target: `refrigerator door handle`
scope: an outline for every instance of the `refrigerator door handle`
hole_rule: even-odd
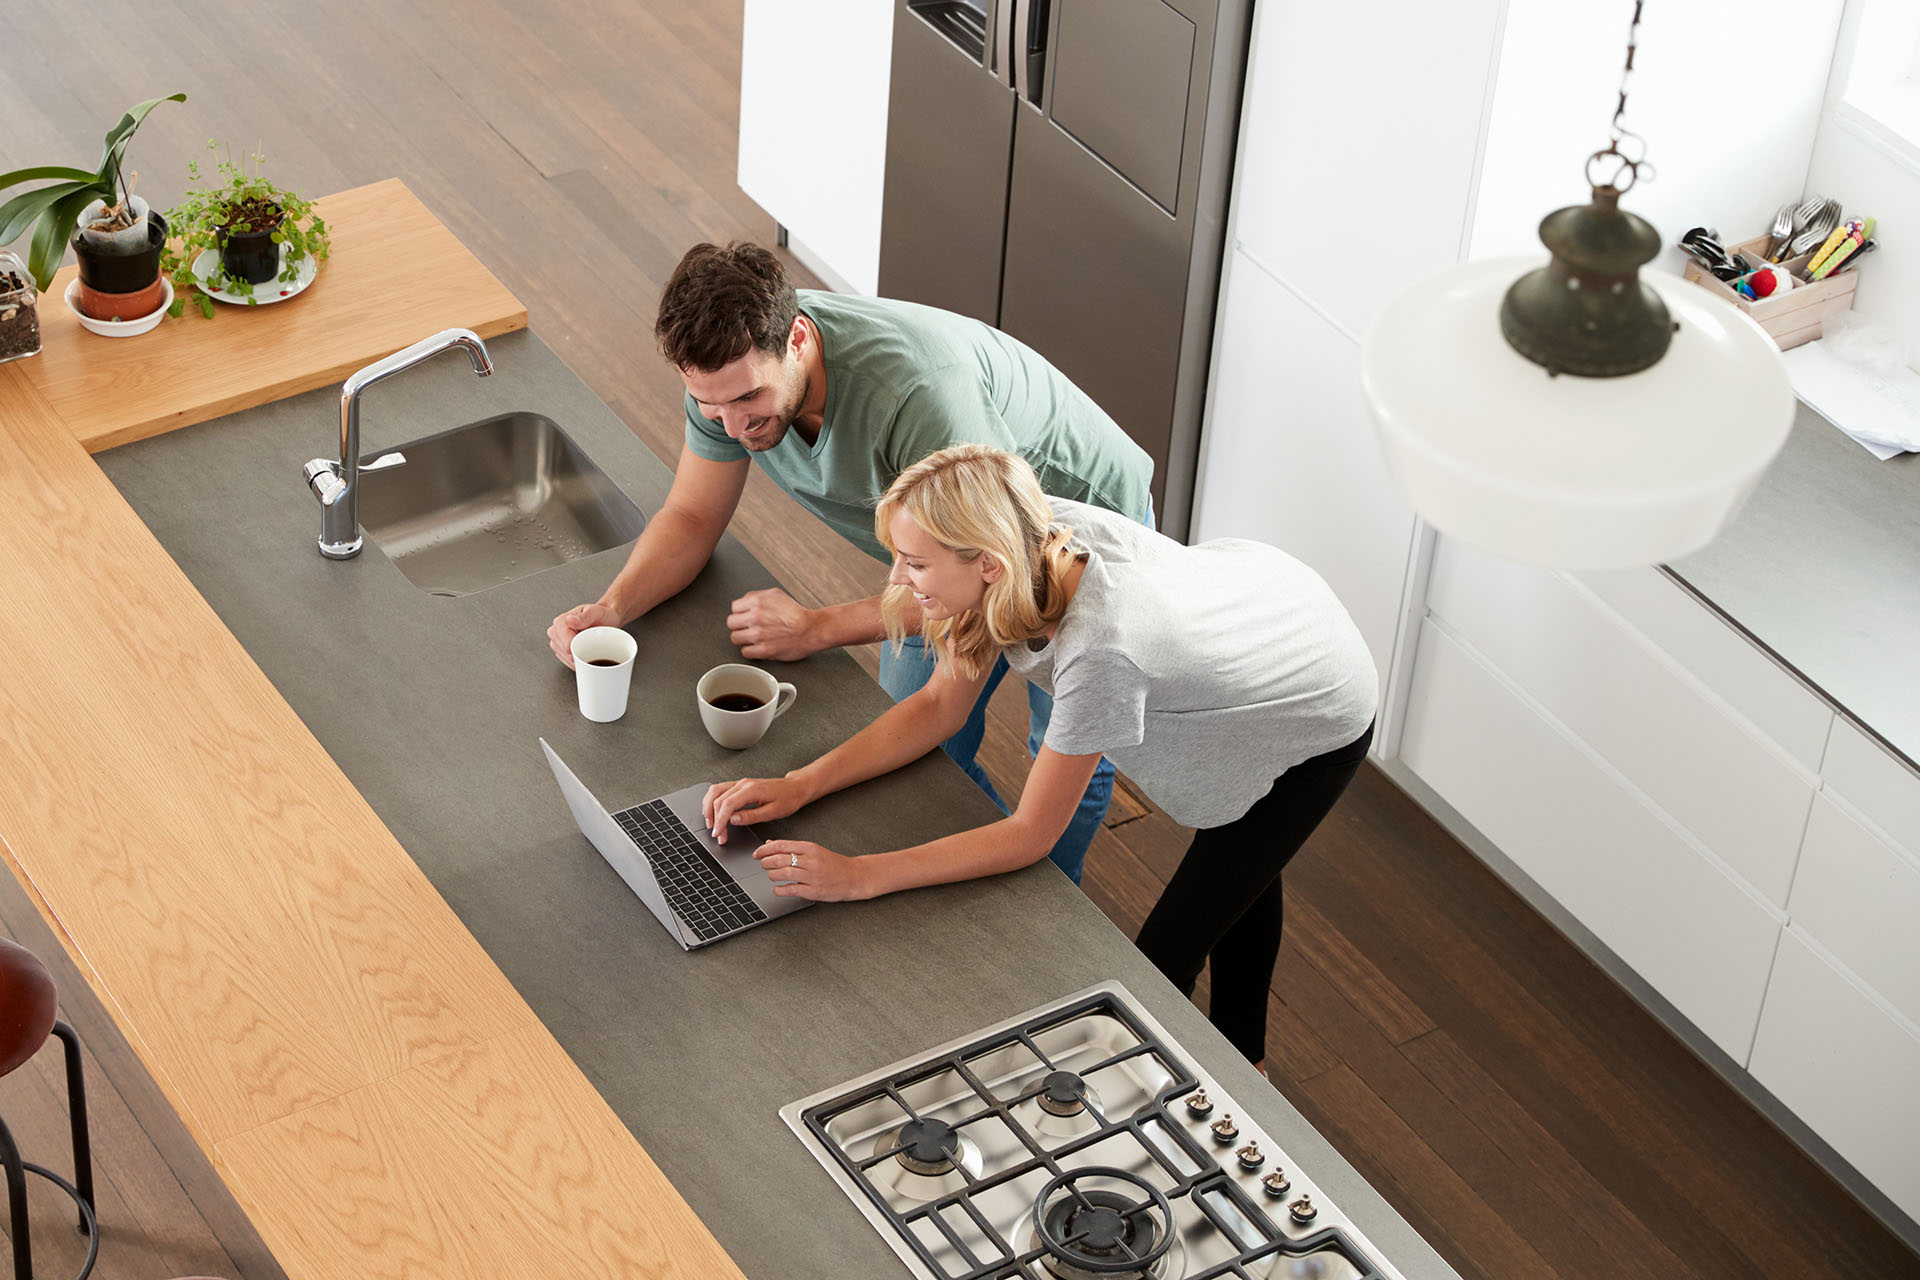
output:
[[[996,78],[1005,88],[1015,89],[1015,68],[1021,64],[1016,61],[1013,32],[1016,22],[1014,14],[1016,0],[994,0],[993,30],[990,36],[989,55]],[[1023,9],[1028,0],[1017,0]]]
[[[1032,0],[1014,0],[1012,21],[1010,25],[1008,46],[1013,67],[1014,87],[1019,98],[1024,101],[1031,101],[1029,58],[1032,12]]]

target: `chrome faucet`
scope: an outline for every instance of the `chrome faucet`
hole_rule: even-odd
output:
[[[342,386],[340,402],[340,459],[314,458],[304,466],[306,481],[322,505],[322,531],[317,542],[324,557],[343,561],[358,555],[364,544],[357,518],[359,475],[364,472],[388,469],[405,464],[405,456],[395,451],[363,463],[359,456],[359,396],[365,388],[454,347],[465,349],[476,375],[489,376],[494,368],[483,341],[469,329],[447,329],[372,363],[349,376]]]

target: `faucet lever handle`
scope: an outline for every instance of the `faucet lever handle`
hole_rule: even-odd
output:
[[[357,465],[361,473],[395,468],[405,464],[407,460],[403,453],[395,451],[386,453],[370,461],[362,461]]]

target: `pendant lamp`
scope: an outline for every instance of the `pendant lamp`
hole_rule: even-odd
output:
[[[1549,260],[1521,257],[1471,261],[1425,279],[1391,300],[1369,326],[1361,350],[1363,388],[1390,476],[1425,520],[1443,533],[1511,558],[1565,569],[1623,569],[1673,559],[1705,546],[1731,521],[1787,438],[1796,409],[1792,386],[1777,346],[1751,317],[1678,277],[1638,269],[1660,252],[1661,239],[1649,224],[1618,206],[1646,165],[1620,148],[1639,140],[1620,126],[1627,94],[1624,75],[1609,146],[1587,158],[1591,203],[1553,212],[1540,225]],[[1635,3],[1625,70],[1631,73],[1641,6]],[[1605,182],[1594,181],[1595,163],[1614,165]]]

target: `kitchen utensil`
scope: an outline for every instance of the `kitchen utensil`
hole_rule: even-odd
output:
[[[1768,239],[1763,256],[1769,262],[1773,261],[1776,250],[1792,236],[1795,213],[1795,205],[1790,201],[1781,205],[1774,214]]]
[[[1806,253],[1822,243],[1831,233],[1839,220],[1841,206],[1839,201],[1828,199],[1820,208],[1804,228],[1796,232],[1780,259],[1785,261]]]
[[[1787,250],[1792,240],[1806,228],[1827,202],[1825,197],[1815,194],[1809,196],[1793,209],[1789,231],[1778,247],[1768,254],[1768,261],[1777,262],[1793,255]]]

